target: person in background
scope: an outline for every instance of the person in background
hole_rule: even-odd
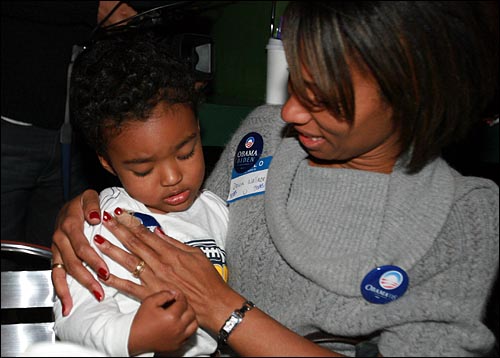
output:
[[[3,239],[32,243],[50,247],[56,216],[65,201],[63,189],[61,131],[65,118],[68,67],[72,57],[73,46],[87,42],[98,25],[103,26],[118,22],[138,13],[127,4],[116,1],[1,1],[1,148],[1,235]],[[89,187],[88,176],[83,172],[82,153],[86,148],[74,141],[71,150],[71,191],[66,194],[71,196]]]
[[[82,260],[96,270],[108,270],[104,261],[90,247],[82,232],[83,221],[98,223],[99,202],[96,192],[87,191],[70,202],[61,212],[53,239],[53,257],[89,290],[103,292],[102,283],[140,299],[172,286],[181,289],[194,309],[199,326],[218,336],[221,349],[243,356],[485,356],[495,343],[495,337],[482,321],[485,306],[499,266],[499,187],[489,179],[463,176],[442,159],[441,152],[446,145],[461,138],[481,115],[494,93],[498,69],[498,27],[487,27],[483,2],[413,1],[324,1],[292,2],[288,4],[283,16],[282,38],[289,68],[289,98],[283,106],[263,106],[255,109],[236,131],[204,186],[229,201],[229,223],[226,247],[231,274],[227,284],[210,267],[210,263],[201,252],[158,232],[152,233],[143,227],[128,228],[119,222],[120,215],[104,217],[103,223],[131,252],[125,252],[104,238],[97,248],[131,272],[143,260],[150,275],[138,286],[111,274],[98,283],[81,265]],[[57,294],[65,305],[65,316],[73,308],[63,269],[53,269],[52,276]],[[319,336],[331,338],[324,344],[308,339]]]
[[[205,171],[200,129],[196,114],[201,94],[196,88],[195,74],[183,59],[175,57],[169,46],[153,33],[130,30],[121,34],[110,35],[97,40],[80,54],[74,65],[71,92],[72,125],[96,153],[103,168],[117,176],[123,187],[108,187],[99,195],[104,217],[111,212],[122,213],[122,218],[135,219],[136,225],[143,223],[153,230],[157,227],[183,243],[203,250],[218,272],[227,280],[224,245],[228,219],[228,210],[225,201],[209,191],[200,191]],[[108,286],[103,297],[88,291],[79,283],[68,275],[68,283],[75,304],[70,315],[62,316],[62,302],[58,300],[54,304],[55,331],[60,340],[81,344],[113,356],[152,356],[154,352],[169,353],[179,356],[208,356],[215,352],[218,342],[207,333],[198,329],[194,312],[180,291],[172,289],[161,291],[141,300],[134,299]],[[89,241],[99,243],[105,237],[112,239],[111,233],[102,225],[86,225],[85,234]],[[133,277],[124,268],[106,257],[106,261],[115,274],[125,279]],[[135,284],[141,285],[141,279],[153,273],[144,269],[143,263],[137,266],[133,276]],[[94,277],[103,275],[98,271]]]

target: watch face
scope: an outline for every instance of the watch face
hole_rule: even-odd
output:
[[[231,316],[226,322],[223,328],[224,331],[228,332],[228,333],[232,331],[232,330],[242,319],[234,314],[231,315]]]

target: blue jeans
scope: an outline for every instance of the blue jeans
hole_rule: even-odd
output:
[[[1,131],[1,239],[33,243],[50,247],[52,240],[56,216],[64,203],[61,165],[61,146],[59,136],[59,130],[51,130],[30,126],[19,126],[2,120]],[[79,193],[88,187],[88,180],[84,175],[80,155],[73,144],[71,164],[71,196]]]

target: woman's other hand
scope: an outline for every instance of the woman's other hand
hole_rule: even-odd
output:
[[[61,301],[64,316],[68,315],[72,309],[73,303],[66,279],[66,272],[72,276],[92,293],[100,301],[104,296],[104,292],[99,282],[95,280],[91,273],[82,265],[84,261],[98,273],[101,278],[105,280],[109,275],[109,269],[102,259],[90,245],[84,233],[84,221],[94,225],[100,223],[100,217],[99,198],[97,192],[93,190],[87,190],[67,203],[61,210],[58,216],[52,244],[53,264],[64,263],[64,268],[57,267],[52,269],[52,280],[57,295]]]

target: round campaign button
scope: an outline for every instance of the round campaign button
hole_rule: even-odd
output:
[[[250,132],[244,136],[238,145],[234,159],[234,167],[235,171],[239,173],[243,173],[250,169],[257,162],[261,155],[263,150],[263,140],[262,136],[258,133],[254,132]]]
[[[361,292],[364,298],[371,303],[380,304],[385,304],[395,300],[402,296],[406,292],[409,282],[408,276],[404,270],[397,266],[390,265],[386,265],[375,268],[366,275],[361,284]]]

